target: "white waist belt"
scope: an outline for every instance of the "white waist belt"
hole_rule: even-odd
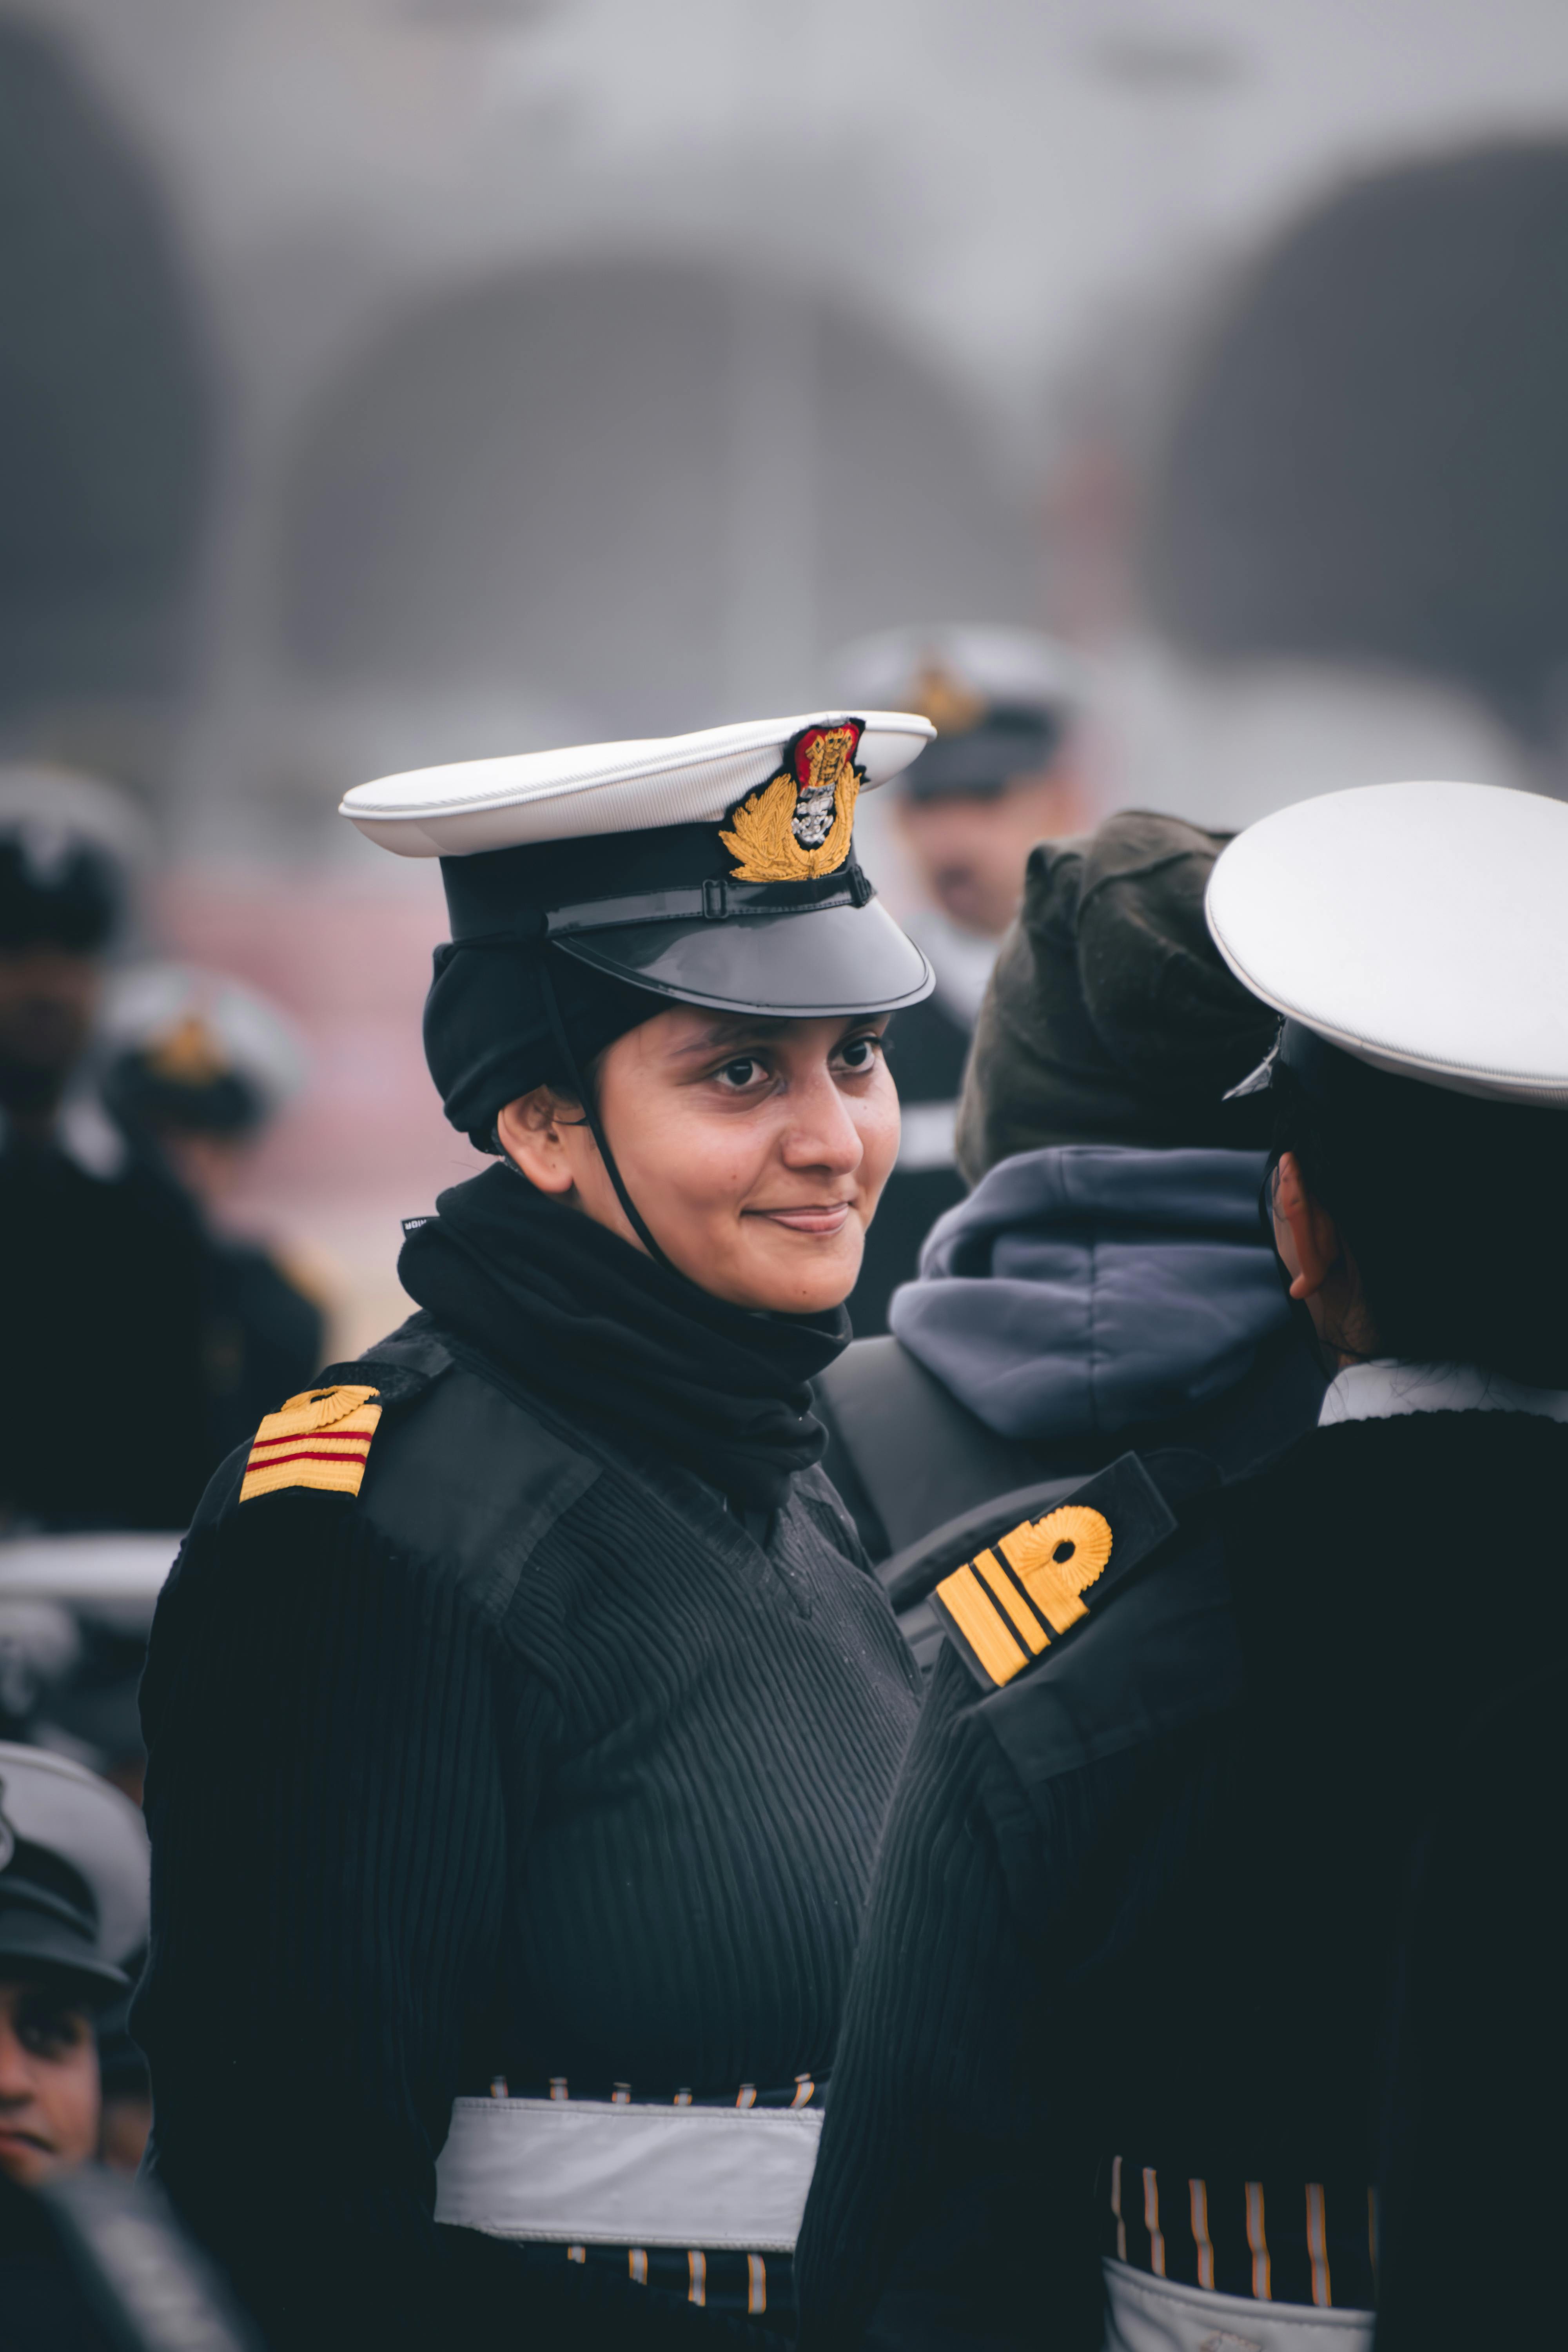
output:
[[[1107,2323],[1103,2352],[1372,2352],[1375,2324],[1374,2314],[1352,2308],[1321,2308],[1247,2299],[1195,2288],[1146,2273],[1110,2257],[1102,2263],[1107,2291]]]
[[[448,2138],[437,2160],[435,2220],[511,2239],[647,2247],[793,2251],[813,2173],[823,2117],[821,2110],[647,2105],[595,2102],[473,2097],[455,2100]]]

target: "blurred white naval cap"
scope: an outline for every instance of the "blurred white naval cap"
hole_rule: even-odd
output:
[[[1207,887],[1206,919],[1220,952],[1245,987],[1285,1016],[1286,1059],[1293,1024],[1371,1067],[1469,1097],[1568,1108],[1568,804],[1533,793],[1458,782],[1405,782],[1362,787],[1296,803],[1257,822],[1223,850]]]
[[[458,857],[514,847],[687,824],[720,824],[745,796],[765,785],[781,769],[789,745],[809,730],[839,729],[850,714],[838,710],[749,721],[672,737],[588,745],[420,769],[355,786],[344,795],[340,811],[373,841],[402,856]],[[936,732],[928,719],[906,711],[862,709],[852,714],[859,731],[854,755],[863,789],[875,789],[908,765]]]
[[[153,1075],[193,1089],[227,1075],[241,1080],[253,1093],[261,1116],[271,1116],[300,1091],[309,1072],[309,1057],[299,1030],[278,1006],[226,973],[184,964],[153,964],[125,970],[111,984],[100,1025],[104,1045],[110,1055],[136,1054]]]
[[[149,1845],[142,1813],[123,1794],[75,1761],[40,1748],[0,1742],[0,1973],[14,1974],[36,1967],[59,1968],[111,1988],[125,1984],[122,1966],[146,1940],[149,1914]]]
[[[1067,648],[1038,632],[1015,626],[949,623],[900,627],[860,637],[843,648],[832,668],[833,687],[846,696],[922,711],[943,734],[976,725],[992,706],[1061,709],[1082,699],[1083,679],[1080,665]]]

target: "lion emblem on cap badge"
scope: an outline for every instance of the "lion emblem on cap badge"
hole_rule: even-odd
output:
[[[721,830],[720,840],[737,860],[734,879],[767,883],[811,880],[834,872],[847,857],[851,845],[855,804],[865,772],[854,764],[862,730],[860,721],[849,719],[835,727],[805,729],[787,748],[784,767],[731,812],[729,830]]]

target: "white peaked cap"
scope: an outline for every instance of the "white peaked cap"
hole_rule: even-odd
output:
[[[910,712],[835,711],[745,722],[679,736],[583,746],[422,769],[355,786],[343,797],[340,811],[373,841],[405,856],[460,856],[519,846],[683,824],[721,823],[736,803],[777,773],[790,740],[805,729],[835,727],[852,715],[863,725],[855,759],[868,790],[887,782],[912,761],[936,732],[929,721]]]
[[[1334,793],[1279,810],[1244,831],[1221,854],[1208,885],[1206,916],[1219,950],[1243,984],[1266,1003],[1342,1051],[1376,1068],[1469,1096],[1568,1108],[1568,804],[1527,793],[1457,782],[1405,782]]]

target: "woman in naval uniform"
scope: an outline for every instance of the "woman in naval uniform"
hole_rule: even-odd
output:
[[[806,1383],[843,1347],[864,1232],[898,1147],[897,1099],[879,1046],[888,1014],[930,990],[926,962],[877,901],[851,844],[855,798],[911,759],[931,730],[918,718],[832,715],[403,775],[349,793],[344,814],[393,851],[441,857],[453,939],[437,951],[425,1040],[448,1118],[498,1160],[410,1225],[399,1273],[420,1310],[391,1338],[288,1403],[215,1478],[159,1607],[143,1696],[156,1889],[153,1955],[134,2024],[154,2070],[154,2172],[268,2324],[274,2346],[516,2341],[583,2341],[588,2307],[606,2331],[705,2328],[723,2311],[788,2327],[791,2263],[875,1840],[915,1711],[910,1663],[818,1457]]]
[[[1562,1812],[1538,1786],[1542,1752],[1562,1753],[1553,1706],[1568,1664],[1562,1528],[1568,1475],[1568,806],[1466,784],[1400,784],[1335,793],[1264,819],[1222,853],[1207,895],[1212,933],[1237,976],[1283,1019],[1265,1071],[1276,1110],[1267,1195],[1282,1269],[1333,1370],[1318,1428],[1228,1488],[1180,1452],[1125,1458],[953,1572],[938,1590],[950,1636],[892,1806],[839,2043],[832,2106],[796,2257],[803,2346],[1027,2346],[1041,2352],[1371,2352],[1384,2261],[1402,2346],[1537,2343],[1543,2293],[1560,2299],[1560,2152],[1563,2072],[1552,1964],[1510,1937],[1542,1937],[1550,1896],[1483,1863],[1478,1790],[1511,1864],[1550,1873]],[[1459,2160],[1445,2108],[1457,2078],[1466,2116],[1489,2116]],[[1489,1912],[1450,1950],[1467,1870]],[[1384,2084],[1425,2107],[1386,2122]]]

